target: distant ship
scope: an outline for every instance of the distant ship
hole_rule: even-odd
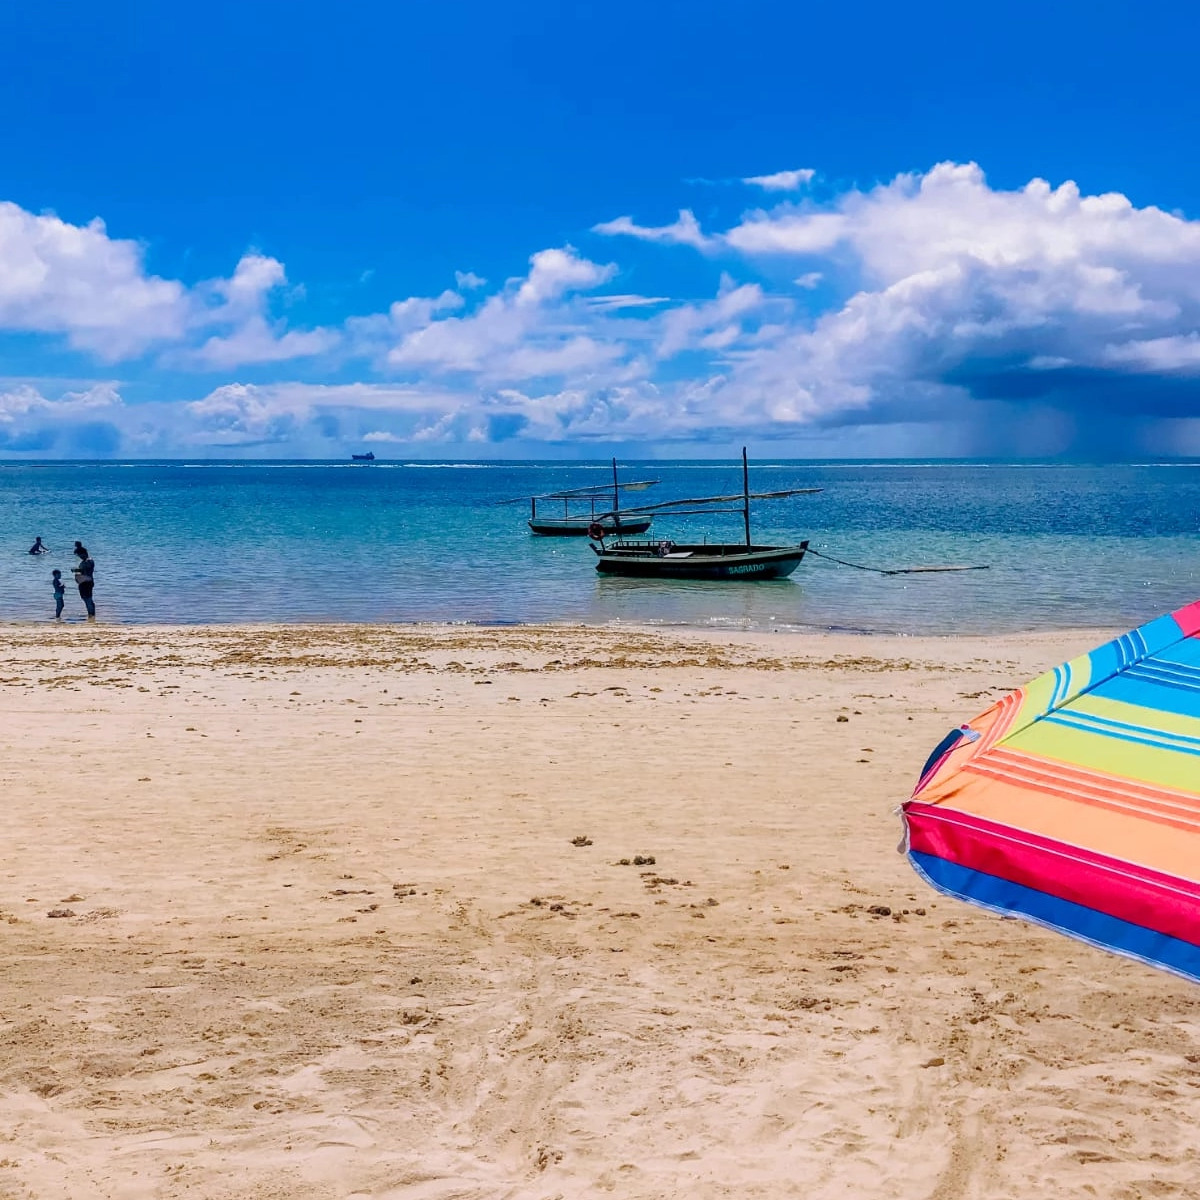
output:
[[[375,457],[374,453],[369,451],[365,454],[351,454],[352,461],[369,462],[375,461]]]

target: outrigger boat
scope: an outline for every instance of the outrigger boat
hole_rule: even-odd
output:
[[[684,544],[666,540],[634,540],[623,538],[611,542],[601,519],[588,528],[591,547],[597,556],[596,570],[602,574],[677,579],[729,580],[785,578],[793,573],[809,548],[807,539],[791,546],[754,546],[751,535],[750,501],[819,493],[821,488],[802,488],[760,493],[750,493],[746,452],[743,447],[743,494],[674,500],[623,511],[623,521],[638,514],[669,513],[676,516],[715,513],[742,513],[746,535],[742,544]],[[717,507],[739,501],[738,507]]]
[[[607,534],[637,534],[647,532],[653,516],[641,515],[628,518],[620,508],[620,496],[623,491],[642,491],[656,484],[658,480],[619,482],[615,457],[612,461],[613,483],[566,490],[530,497],[531,513],[528,525],[533,534],[543,536],[587,536],[593,525]],[[561,516],[557,512],[558,502],[562,503]],[[552,506],[553,515],[548,515],[546,509]]]

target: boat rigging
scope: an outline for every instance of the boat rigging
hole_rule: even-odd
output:
[[[587,531],[597,558],[596,571],[607,574],[683,579],[760,579],[785,578],[795,570],[809,548],[807,539],[789,546],[755,546],[751,534],[750,500],[775,499],[819,493],[821,488],[797,488],[755,493],[750,492],[747,452],[742,449],[743,493],[665,501],[623,510],[622,519],[665,513],[676,516],[723,513],[742,514],[744,525],[744,544],[681,544],[666,540],[637,541],[621,538],[609,544],[603,518],[613,514],[603,514]]]
[[[593,525],[603,528],[606,534],[643,534],[651,526],[652,516],[639,513],[629,520],[625,514],[636,510],[621,510],[620,501],[622,492],[643,491],[657,484],[659,479],[619,482],[615,457],[612,461],[612,483],[567,489],[530,497],[530,517],[527,523],[532,534],[543,536],[586,536]],[[524,502],[522,497],[500,503]],[[561,515],[557,507],[560,501],[562,505]]]

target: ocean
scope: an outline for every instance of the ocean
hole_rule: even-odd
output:
[[[136,623],[312,622],[637,623],[740,629],[828,629],[919,634],[981,633],[1081,627],[1128,627],[1200,598],[1200,465],[1080,465],[794,462],[751,463],[752,490],[820,487],[820,494],[758,503],[754,509],[754,541],[787,544],[806,538],[826,554],[871,566],[986,565],[980,572],[883,576],[808,557],[789,581],[676,583],[598,577],[586,539],[534,538],[527,530],[528,503],[501,501],[610,479],[608,463],[470,463],[104,462],[0,465],[0,621],[44,621],[54,614],[49,571],[58,566],[68,581],[66,618],[82,620],[83,607],[70,580],[72,541],[82,539],[96,560],[96,599],[100,620]],[[622,477],[659,479],[640,501],[740,491],[740,462],[623,462]],[[653,535],[680,540],[739,540],[741,518],[718,516],[656,519]],[[53,552],[37,558],[25,553],[38,534]]]

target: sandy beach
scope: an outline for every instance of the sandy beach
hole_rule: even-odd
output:
[[[572,628],[269,627],[137,628],[6,626],[0,656],[0,790],[5,818],[0,878],[0,1198],[546,1200],[556,1197],[922,1198],[1195,1196],[1200,1173],[1200,991],[1186,982],[931,893],[897,853],[899,804],[940,736],[1011,687],[1103,639],[1104,632],[937,639]]]

